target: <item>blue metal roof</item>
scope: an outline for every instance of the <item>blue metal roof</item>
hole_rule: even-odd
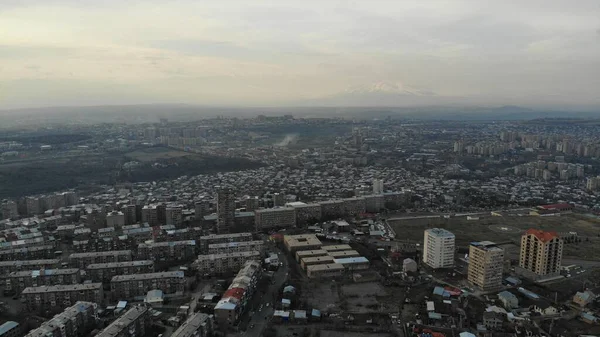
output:
[[[19,324],[13,321],[8,321],[6,322],[0,326],[0,335],[2,335],[6,333],[12,329],[19,325]]]
[[[350,257],[346,258],[334,259],[334,263],[344,264],[359,263],[367,263],[370,261],[364,257]]]

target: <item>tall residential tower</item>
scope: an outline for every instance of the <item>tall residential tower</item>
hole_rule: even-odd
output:
[[[432,268],[436,269],[439,268],[450,268],[454,266],[455,244],[455,238],[454,234],[447,230],[439,228],[433,228],[431,229],[425,230],[424,235],[423,258],[423,262]]]

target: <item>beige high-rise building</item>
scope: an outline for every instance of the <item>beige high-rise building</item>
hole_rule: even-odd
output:
[[[563,241],[556,232],[545,232],[541,230],[533,229],[529,229],[521,238],[521,246],[519,266],[540,276],[552,275],[560,273],[561,264],[563,249]]]
[[[502,285],[503,266],[504,256],[504,250],[496,245],[495,243],[488,241],[481,242],[474,242],[470,243],[469,252],[468,281],[479,288],[484,291],[494,291],[500,289]]]

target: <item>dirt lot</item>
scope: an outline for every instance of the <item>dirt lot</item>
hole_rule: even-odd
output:
[[[568,214],[554,217],[522,216],[482,217],[478,220],[466,220],[466,217],[443,219],[433,219],[429,221],[419,220],[394,220],[389,222],[399,236],[406,240],[423,242],[423,231],[428,228],[437,227],[446,228],[455,234],[457,246],[467,247],[471,241],[482,241],[489,240],[498,243],[510,242],[519,245],[521,235],[526,229],[534,228],[549,231],[555,231],[562,235],[566,235],[570,232],[576,232],[583,242],[575,244],[566,244],[564,250],[564,258],[587,259],[591,260],[600,259],[600,249],[596,248],[600,241],[600,222],[596,219],[577,214]]]
[[[325,282],[321,283],[311,283],[310,286],[303,287],[303,297],[310,307],[316,308],[322,311],[332,310],[339,311],[339,297],[337,284],[333,282]]]
[[[355,284],[343,285],[341,288],[341,297],[345,300],[348,312],[358,313],[377,312],[386,312],[384,303],[378,300],[388,296],[388,293],[384,287],[378,283],[359,283]],[[397,306],[395,311],[397,312]]]

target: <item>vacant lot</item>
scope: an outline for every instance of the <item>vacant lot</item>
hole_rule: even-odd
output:
[[[379,300],[387,297],[388,293],[379,283],[372,282],[368,283],[362,283],[345,285],[340,288],[341,294],[340,296],[345,303],[341,305],[346,307],[348,312],[358,313],[381,312],[385,312],[385,305]],[[394,309],[397,311],[397,305]]]
[[[389,222],[396,232],[398,237],[411,241],[423,242],[423,231],[428,228],[438,227],[447,229],[455,234],[457,246],[466,248],[470,242],[487,240],[499,243],[512,243],[518,246],[520,242],[520,235],[529,228],[541,229],[547,231],[555,231],[564,236],[571,232],[576,232],[581,239],[579,243],[565,244],[564,257],[584,259],[600,259],[600,250],[595,248],[600,241],[600,225],[599,220],[577,214],[565,214],[567,215],[553,217],[523,216],[482,217],[478,220],[466,220],[466,217],[460,217],[447,219],[441,218],[432,218],[428,220],[417,219],[413,220],[394,220]]]
[[[310,307],[316,308],[322,311],[330,310],[335,311],[339,310],[339,302],[338,285],[334,282],[325,280],[321,283],[311,283],[311,286],[303,287],[303,296]]]

